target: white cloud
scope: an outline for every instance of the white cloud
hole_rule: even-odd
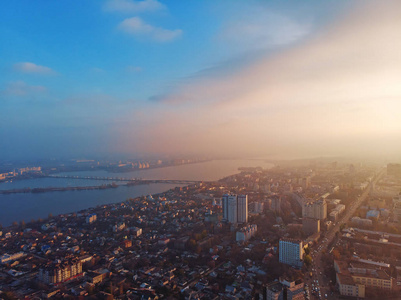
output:
[[[143,71],[142,70],[142,68],[138,66],[128,66],[127,68],[126,66],[126,71],[131,73],[135,73]]]
[[[127,33],[135,36],[160,42],[166,42],[174,40],[182,35],[182,30],[178,29],[172,30],[166,29],[159,27],[153,26],[144,22],[141,18],[137,17],[131,17],[133,18],[128,18],[121,22],[118,26],[119,29]]]
[[[312,28],[312,23],[309,21],[305,21],[299,22],[279,13],[268,10],[265,8],[258,8],[257,11],[254,7],[250,12],[246,13],[244,12],[242,16],[229,21],[224,25],[218,37],[221,41],[225,43],[229,42],[246,49],[255,48],[266,48],[287,45],[302,39],[310,33]]]
[[[104,6],[104,10],[112,12],[134,13],[149,12],[166,9],[163,4],[156,0],[132,1],[134,0],[111,0],[106,2]]]
[[[56,73],[50,68],[45,66],[38,65],[30,62],[21,62],[14,64],[13,69],[18,72],[36,74],[47,74],[47,75]]]
[[[39,86],[29,85],[23,81],[16,81],[14,82],[9,82],[6,86],[4,90],[0,93],[1,94],[5,96],[15,96],[19,97],[24,96],[40,93],[46,92],[47,88],[43,86]]]

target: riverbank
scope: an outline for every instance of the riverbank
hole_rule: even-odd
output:
[[[42,172],[24,173],[23,175],[19,175],[0,180],[0,185],[3,183],[33,179],[49,177],[53,174],[67,173],[86,172],[104,172],[112,174],[121,174],[134,172],[138,172],[156,169],[172,167],[177,167],[185,165],[204,163],[214,161],[210,159],[203,160],[198,160],[179,163],[167,163],[159,165],[151,165],[145,168],[123,167],[102,167],[104,166],[97,167],[93,167],[93,166],[85,168],[79,167],[61,167],[47,168],[41,171]]]
[[[87,186],[65,187],[58,187],[36,188],[25,188],[21,189],[5,190],[0,190],[0,194],[7,195],[7,194],[28,193],[35,193],[56,192],[73,191],[94,190],[101,190],[113,188],[117,188],[118,186],[119,185],[111,184],[106,184],[108,185],[92,186]]]
[[[35,188],[28,188],[5,190],[0,190],[0,195],[3,194],[3,195],[23,193],[35,193],[58,192],[72,191],[95,190],[102,190],[121,187],[122,186],[129,186],[148,185],[153,183],[174,184],[189,184],[201,182],[201,181],[176,180],[133,180],[123,184],[115,184],[114,182],[110,184],[105,184],[94,186],[81,186],[57,187]],[[127,181],[125,180],[119,180],[122,181]]]
[[[138,196],[161,193],[178,186],[185,186],[190,183],[183,184],[173,183],[153,183],[142,185],[122,185],[118,188],[99,189],[89,190],[67,190],[62,192],[5,194],[0,194],[0,223],[5,227],[15,221],[19,222],[23,220],[27,221],[33,219],[46,218],[50,212],[54,215],[77,211],[104,204],[119,203]],[[192,164],[161,168],[118,174],[112,177],[143,178],[150,180],[180,180],[203,181],[215,181],[233,174],[239,173],[238,167],[257,167],[270,168],[274,165],[262,161],[248,160],[216,160],[203,163]],[[33,188],[62,187],[93,186],[101,184],[109,184],[111,181],[100,181],[77,179],[43,178],[38,178],[0,184],[0,190],[23,189],[28,187]],[[66,175],[83,177],[88,176],[94,176],[103,177],[107,176],[108,172],[88,171],[84,172],[66,173]]]

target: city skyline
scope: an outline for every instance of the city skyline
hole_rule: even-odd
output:
[[[303,299],[307,300],[368,299],[400,299],[401,291],[401,123],[397,114],[401,108],[401,0],[303,1],[248,0],[244,1],[114,0],[56,1],[2,1],[0,19],[0,299],[105,299],[109,300],[170,299]]]
[[[110,154],[183,154],[221,156],[296,157],[328,155],[377,156],[399,159],[401,125],[395,113],[400,107],[401,86],[400,35],[401,21],[396,14],[401,5],[396,1],[366,1],[310,3],[299,4],[294,1],[283,3],[254,1],[233,3],[228,1],[189,3],[148,0],[143,1],[113,0],[114,1],[60,2],[53,3],[24,1],[5,3],[1,13],[0,84],[0,137],[4,142],[0,146],[4,158],[11,158],[103,155]]]

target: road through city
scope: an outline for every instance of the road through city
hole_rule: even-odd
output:
[[[347,223],[361,204],[365,201],[373,187],[385,172],[385,169],[382,169],[374,178],[357,199],[346,209],[345,213],[341,219],[331,228],[327,232],[323,240],[319,241],[319,242],[312,250],[312,257],[313,261],[312,266],[313,273],[311,281],[318,290],[317,294],[313,295],[311,293],[311,299],[336,299],[339,298],[335,295],[331,295],[330,286],[330,280],[324,272],[322,260],[322,251],[324,250],[329,251],[328,247],[332,242],[337,233],[340,229],[341,224]]]

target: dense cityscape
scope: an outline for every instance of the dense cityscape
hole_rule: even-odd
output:
[[[46,1],[0,1],[0,300],[76,299],[81,300],[359,300],[401,300],[401,36],[401,0],[297,1],[250,0],[244,1],[222,0],[68,0]]]
[[[340,296],[372,299],[378,297],[397,298],[401,288],[401,226],[399,222],[401,214],[401,165],[389,163],[385,168],[359,164],[316,162],[302,164],[277,166],[269,169],[257,168],[241,168],[241,172],[214,182],[202,182],[173,189],[163,193],[128,199],[121,203],[94,207],[82,211],[54,216],[29,222],[16,223],[1,230],[1,296],[5,299],[73,299],[81,297],[92,299],[336,299]]]

